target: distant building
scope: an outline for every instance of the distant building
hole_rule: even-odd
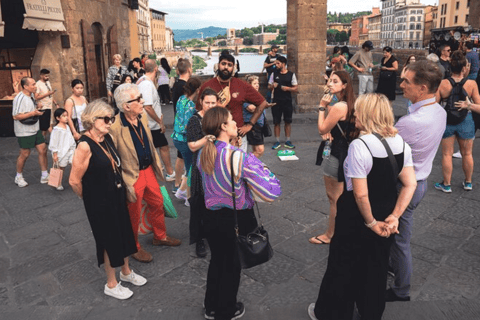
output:
[[[352,46],[358,46],[359,44],[360,25],[362,20],[363,19],[357,18],[355,19],[353,19],[351,25],[351,33],[349,41],[349,44]]]
[[[480,29],[480,1],[470,1],[469,16],[469,25],[476,29]]]
[[[356,46],[361,46],[365,41],[369,40],[369,31],[368,27],[369,23],[369,18],[376,15],[380,14],[380,9],[377,7],[372,7],[372,14],[370,15],[361,16],[352,20],[352,30],[349,44]]]
[[[395,48],[423,48],[424,30],[424,14],[426,5],[420,4],[418,1],[412,0],[410,4],[396,6],[395,17],[395,25],[394,36],[395,40],[394,45]]]
[[[437,28],[461,27],[465,27],[469,25],[469,14],[470,4],[476,2],[475,6],[478,6],[478,0],[438,0],[438,9]],[[476,17],[477,21],[479,18],[477,15]]]
[[[382,11],[381,34],[381,47],[389,46],[393,46],[394,40],[394,36],[395,14],[395,8],[397,0],[382,0]]]
[[[427,47],[428,46],[432,36],[431,34],[431,30],[435,28],[434,22],[434,18],[437,12],[437,6],[430,6],[430,5],[425,7],[424,14],[424,30],[423,43],[423,47]]]
[[[139,47],[140,53],[152,52],[151,32],[150,21],[150,14],[148,0],[138,0],[138,4],[139,6],[137,12],[137,24]]]
[[[154,52],[161,52],[166,50],[166,34],[165,17],[167,13],[150,8],[151,18],[150,25],[151,23],[152,44],[152,48]]]
[[[334,29],[339,31],[340,32],[344,31],[348,33],[348,32],[351,28],[351,23],[328,23],[327,25],[327,29],[330,30]]]
[[[170,27],[167,27],[166,26],[165,31],[166,51],[173,51],[174,49],[174,34],[171,28]]]
[[[279,29],[277,29],[275,33],[266,33],[262,32],[261,34],[254,34],[253,37],[253,44],[256,45],[263,45],[268,44],[269,41],[277,40],[276,39],[279,34]]]
[[[383,14],[380,13],[376,14],[372,14],[372,15],[368,17],[368,40],[372,41],[374,48],[377,48],[381,46],[381,23],[382,15]]]

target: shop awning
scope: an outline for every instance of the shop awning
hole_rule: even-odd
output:
[[[23,0],[26,12],[23,25],[23,29],[42,31],[66,31],[64,24],[64,16],[60,0]]]

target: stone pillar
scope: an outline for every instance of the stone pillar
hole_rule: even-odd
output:
[[[472,26],[472,27],[476,29],[480,28],[480,1],[476,0],[478,1],[473,0],[475,1],[470,1],[469,18],[468,24]]]
[[[210,45],[208,48],[208,53],[207,54],[208,56],[212,56],[212,50]]]
[[[297,103],[300,112],[305,112],[313,110],[318,107],[321,98],[323,94],[323,89],[324,81],[321,75],[325,73],[326,51],[326,16],[327,0],[287,0],[287,45],[288,67],[290,71],[295,72],[299,83],[297,98]]]
[[[234,55],[238,56],[239,55],[239,51],[238,46],[235,46]]]

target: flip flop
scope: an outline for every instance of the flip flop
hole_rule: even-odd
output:
[[[313,237],[309,239],[309,242],[313,244],[323,245],[324,244],[330,244],[328,241],[328,243],[324,241],[319,238],[321,236],[315,236],[317,237]]]

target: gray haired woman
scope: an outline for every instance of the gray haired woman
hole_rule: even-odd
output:
[[[108,96],[112,98],[112,104],[115,110],[115,113],[119,113],[115,103],[114,96],[115,89],[119,86],[124,75],[128,74],[128,70],[126,66],[121,65],[122,58],[120,54],[115,54],[112,58],[114,64],[108,68],[108,73],[106,79],[106,84],[107,92]]]

